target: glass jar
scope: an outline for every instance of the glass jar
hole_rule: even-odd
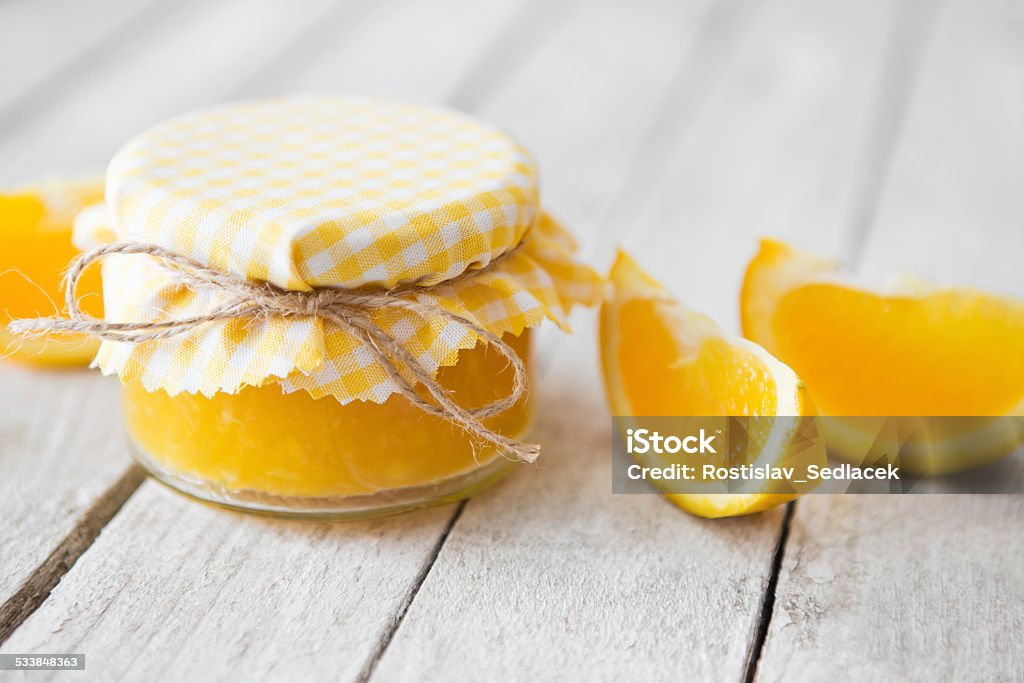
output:
[[[147,391],[138,380],[123,385],[124,418],[139,463],[162,483],[202,501],[252,511],[294,516],[352,517],[385,514],[462,499],[498,480],[514,464],[501,453],[471,441],[463,431],[441,418],[423,412],[396,393],[383,403],[355,401],[343,405],[331,396],[315,399],[303,390],[285,394],[276,384],[245,388],[234,394],[218,393],[210,397],[184,393],[171,396],[162,390]],[[484,345],[460,352],[457,364],[439,370],[438,380],[462,406],[479,406],[509,394],[513,373],[505,357]],[[512,438],[521,438],[531,426],[532,408],[528,392],[513,408],[484,421],[489,428]],[[530,330],[517,337],[506,335],[505,340],[530,367]]]
[[[572,305],[597,303],[604,283],[594,271],[576,260],[574,239],[540,207],[537,169],[528,153],[499,130],[451,110],[359,97],[296,97],[237,103],[182,115],[141,133],[122,147],[108,166],[104,220],[75,221],[75,245],[86,251],[75,272],[101,260],[104,320],[88,319],[73,308],[68,315],[103,339],[93,364],[122,381],[125,422],[139,461],[160,481],[201,501],[278,515],[336,517],[378,515],[460,499],[496,480],[518,460],[532,462],[540,448],[521,439],[530,426],[529,377],[530,330],[548,320],[566,330],[565,317]],[[488,418],[478,421],[472,409],[485,407]]]

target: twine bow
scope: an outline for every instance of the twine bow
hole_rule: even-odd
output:
[[[76,259],[68,272],[66,284],[67,318],[16,319],[7,326],[14,333],[28,336],[56,332],[81,332],[109,341],[137,343],[173,337],[210,322],[240,319],[254,320],[272,316],[316,316],[337,325],[357,338],[370,352],[405,398],[421,410],[456,424],[473,438],[492,444],[511,458],[532,462],[539,456],[540,446],[509,438],[485,426],[482,420],[502,413],[517,403],[526,392],[527,376],[525,364],[515,351],[497,335],[473,321],[449,311],[436,303],[426,303],[407,296],[414,292],[429,292],[432,287],[409,283],[386,291],[371,293],[341,289],[321,288],[306,292],[287,290],[268,283],[259,283],[211,268],[190,258],[155,245],[138,243],[116,243],[95,248]],[[448,392],[402,344],[372,320],[369,312],[385,308],[403,309],[424,317],[439,316],[469,329],[507,359],[514,370],[513,387],[507,396],[477,408],[464,408],[453,401]],[[225,301],[203,315],[153,322],[112,322],[90,316],[79,308],[76,292],[81,275],[91,265],[113,254],[144,254],[156,257],[179,276],[181,283],[193,289],[212,291],[225,297]],[[433,285],[439,286],[474,277],[485,269],[466,271],[455,278]],[[423,385],[436,404],[424,399],[414,388],[416,382]],[[490,261],[489,268],[513,255],[518,247]],[[403,368],[416,380],[412,383],[399,371]]]

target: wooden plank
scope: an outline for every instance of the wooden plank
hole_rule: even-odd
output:
[[[104,49],[106,44],[125,32],[143,29],[146,23],[157,20],[156,12],[171,4],[162,0],[106,0],[102,2],[83,2],[79,0],[16,0],[0,4],[0,24],[3,28],[3,39],[0,43],[0,63],[3,67],[3,87],[0,91],[0,122],[13,114],[12,110],[25,111],[30,107],[35,95],[40,95],[60,81],[73,77],[83,66]]]
[[[631,680],[718,680],[740,677],[755,624],[782,518],[780,509],[752,518],[712,521],[687,516],[658,496],[634,495],[613,499],[607,458],[609,434],[599,387],[592,381],[552,390],[549,383],[540,405],[542,419],[535,433],[545,450],[543,464],[519,473],[504,485],[470,500],[376,670],[381,680],[613,680],[627,674]]]
[[[374,657],[446,535],[454,507],[388,520],[327,527],[252,518],[203,508],[146,482],[45,602],[13,635],[0,651],[78,650],[88,653],[91,675],[100,679],[146,678],[278,678],[289,675],[352,678]],[[519,0],[483,5],[462,0],[436,3],[414,23],[376,21],[367,14],[359,29],[378,33],[350,43],[335,39],[311,52],[317,63],[335,65],[320,72],[329,80],[314,84],[301,55],[288,54],[289,68],[269,68],[266,77],[287,87],[292,74],[307,74],[303,88],[346,89],[349,77],[356,84],[384,44],[403,45],[425,71],[394,69],[382,75],[387,90],[417,89],[423,96],[440,101],[458,80],[453,74],[465,74],[521,5]],[[448,32],[453,24],[474,35],[457,50],[430,51],[432,41]],[[433,93],[424,74],[439,73]],[[272,87],[254,80],[252,88]],[[134,659],[122,653],[140,653]]]
[[[602,258],[609,250],[597,253],[607,240],[607,232],[614,233],[623,226],[607,226],[604,215],[620,202],[617,194],[639,165],[655,164],[649,153],[650,129],[658,124],[681,79],[692,72],[704,73],[711,65],[688,58],[696,53],[706,57],[709,23],[729,18],[736,10],[733,2],[722,2],[711,19],[702,18],[711,1],[699,0],[677,3],[655,0],[637,8],[626,8],[605,0],[557,30],[540,49],[531,54],[514,76],[497,84],[495,93],[477,108],[481,116],[502,126],[533,152],[542,172],[542,190],[544,206],[575,231],[586,251]],[[732,36],[724,35],[726,45]]]
[[[430,3],[404,3],[399,7],[357,17],[355,27],[348,23],[343,48],[339,49],[337,27],[327,23],[303,42],[303,52],[298,63],[285,59],[265,71],[245,92],[246,97],[295,93],[358,93],[425,103],[449,102],[472,78],[480,63],[486,61],[496,68],[481,89],[487,92],[499,86],[516,57],[533,54],[533,41],[524,41],[519,34],[525,23],[534,35],[540,33],[533,25],[539,13],[549,13],[551,7],[568,3],[506,0],[484,6],[473,0],[445,0],[439,8]],[[503,51],[501,47],[510,34],[518,40],[515,56]],[[390,34],[403,42],[380,38]],[[350,55],[358,55],[358,61],[350,61]]]
[[[407,594],[410,581],[429,566],[434,547],[451,514],[450,508],[376,521],[338,525],[273,521],[198,505],[154,483],[147,483],[126,505],[38,612],[0,648],[3,652],[85,652],[88,676],[93,680],[348,680],[356,678],[368,654],[384,635]]]
[[[739,271],[767,214],[792,231],[829,228],[822,240],[837,240],[843,222],[832,215],[843,184],[857,173],[858,151],[872,124],[870,105],[881,69],[878,30],[890,21],[886,4],[860,9],[803,1],[776,2],[764,7],[719,5],[699,24],[710,36],[680,36],[680,27],[698,23],[678,4],[652,15],[604,7],[562,31],[500,92],[501,107],[487,103],[484,111],[506,124],[532,147],[543,165],[550,207],[567,216],[599,259],[625,236],[638,256],[684,296],[699,295],[714,315],[731,308],[724,297],[736,295]],[[612,496],[607,461],[610,435],[594,358],[593,318],[585,316],[544,374],[538,438],[546,449],[538,466],[468,503],[376,671],[385,680],[467,678],[573,678],[581,675],[646,680],[741,679],[754,637],[783,517],[781,510],[746,519],[711,522],[691,518],[656,496]],[[599,39],[605,26],[616,26],[615,50]],[[831,164],[829,179],[821,180],[821,165]],[[547,102],[530,116],[530,102]],[[586,75],[606,69],[607,78]],[[664,81],[667,63],[676,70]]]
[[[671,150],[666,166],[642,202],[628,209],[632,219],[618,238],[692,307],[710,315],[725,328],[739,332],[739,290],[745,268],[761,236],[773,236],[833,254],[847,242],[851,218],[858,212],[858,180],[870,162],[867,152],[877,131],[876,110],[884,106],[885,76],[891,65],[886,48],[892,34],[906,24],[898,2],[822,3],[811,0],[786,0],[761,5],[758,31],[731,63],[727,75]]]
[[[943,16],[942,26],[929,54],[926,73],[905,126],[904,138],[894,153],[893,162],[863,253],[861,269],[865,276],[882,279],[895,272],[910,271],[940,282],[973,284],[1018,295],[1024,294],[1024,269],[1019,267],[1024,248],[1024,105],[1024,43],[1014,28],[1024,21],[1024,6],[1011,0],[985,0],[977,3],[956,1]]]
[[[14,593],[51,552],[60,540],[68,535],[92,504],[123,475],[129,464],[119,426],[120,405],[116,382],[100,381],[91,374],[72,372],[42,372],[3,367],[0,371],[0,459],[0,505],[4,522],[0,526],[0,545],[3,549],[0,571],[0,603]]]
[[[81,76],[81,80],[52,95],[46,110],[3,131],[0,141],[0,174],[14,175],[45,161],[50,172],[98,162],[139,127],[177,110],[174,98],[205,97],[210,99],[267,55],[287,46],[318,20],[316,15],[297,15],[284,0],[236,1],[218,4],[217,12],[207,13],[202,2],[180,7],[175,21],[146,36],[141,34],[109,47],[111,70]],[[4,409],[0,413],[0,463],[7,476],[0,478],[0,513],[5,521],[0,532],[4,550],[0,584],[0,613],[20,614],[24,606],[7,603],[22,588],[37,593],[31,572],[88,520],[90,508],[125,477],[130,462],[124,450],[116,384],[86,372],[34,372],[4,365],[0,370],[0,388]],[[232,30],[240,43],[227,48],[217,39]],[[322,12],[334,6],[326,0],[317,5]],[[159,87],[153,87],[153,77],[159,77]]]
[[[758,680],[823,680],[831,678],[909,680],[1021,680],[1024,676],[1024,648],[1018,635],[1024,628],[1024,575],[1019,568],[1024,546],[1021,524],[1024,503],[1019,496],[807,497],[798,504],[779,580],[774,613],[758,674]],[[957,1],[942,15],[880,199],[863,256],[863,272],[871,277],[901,269],[921,272],[944,282],[970,282],[1024,296],[1024,280],[1019,265],[1024,236],[1024,125],[1024,44],[1011,28],[1024,20],[1021,4],[1002,0]]]
[[[288,0],[226,0],[218,3],[186,0],[174,3],[173,15],[138,32],[126,32],[116,44],[107,46],[96,69],[62,85],[25,117],[4,128],[0,143],[0,179],[11,181],[86,168],[102,168],[120,144],[135,133],[160,120],[182,111],[233,97],[233,89],[258,74],[289,48],[303,40],[305,34],[331,19],[342,23],[352,5],[322,0],[311,0],[300,13]]]
[[[1024,576],[1020,570],[1024,541],[1019,522],[1024,509],[1020,496],[928,496],[912,497],[850,496],[835,497],[811,496],[799,501],[787,545],[771,625],[757,675],[757,681],[806,680],[1021,680],[1024,670],[1019,634],[1024,626]]]

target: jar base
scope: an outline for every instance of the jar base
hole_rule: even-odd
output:
[[[207,481],[188,477],[166,468],[134,444],[132,450],[135,459],[153,478],[173,491],[203,503],[242,512],[278,517],[324,520],[356,520],[393,515],[414,510],[448,504],[470,497],[494,484],[508,474],[517,463],[501,456],[469,472],[426,485],[381,491],[371,494],[355,496],[320,497],[282,496],[254,490],[232,490]]]

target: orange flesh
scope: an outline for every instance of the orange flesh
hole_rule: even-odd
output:
[[[774,380],[761,361],[752,354],[745,354],[722,338],[701,339],[698,346],[681,338],[670,322],[679,319],[679,314],[660,310],[672,304],[648,299],[637,298],[625,302],[618,311],[620,330],[643,330],[642,338],[633,343],[619,344],[616,353],[624,390],[634,415],[682,415],[705,416],[748,415],[775,415],[777,403],[777,393]],[[692,361],[680,362],[680,353],[688,350],[699,355]]]
[[[807,383],[821,412],[833,415],[929,415],[993,416],[1011,413],[1024,385],[1024,305],[971,292],[940,292],[920,298],[881,296],[833,284],[814,284],[796,288],[782,297],[771,321],[777,356],[785,360]],[[1015,312],[1007,315],[1008,306]]]
[[[64,295],[61,280],[69,262],[80,252],[72,245],[70,217],[58,218],[48,216],[46,207],[41,198],[31,193],[17,194],[0,194],[0,356],[35,364],[69,365],[87,363],[95,353],[96,343],[76,335],[52,336],[46,339],[13,337],[5,328],[11,319],[54,315],[64,310]],[[102,315],[99,269],[95,268],[85,273],[78,291],[83,310],[93,315]],[[101,200],[102,187],[95,192],[86,194],[79,198],[83,205]]]
[[[473,446],[460,429],[411,405],[404,397],[394,395],[382,404],[356,401],[343,406],[331,397],[315,399],[303,391],[285,394],[275,385],[246,388],[236,394],[216,394],[211,398],[183,393],[173,397],[162,391],[148,392],[137,382],[123,386],[125,420],[132,439],[148,455],[168,470],[237,491],[253,491],[282,496],[353,496],[433,483],[473,470],[501,456],[484,446]],[[480,346],[461,352],[457,365],[440,369],[438,379],[462,406],[476,407],[506,395],[511,390],[513,373],[504,356]],[[486,421],[486,425],[514,438],[529,428],[531,409],[526,398],[511,409]],[[530,340],[528,330],[519,336],[505,339],[529,365]]]
[[[801,420],[785,442],[771,442],[777,426],[785,430],[790,423],[777,424],[780,391],[796,391],[794,407],[782,408],[799,416],[813,410],[795,376],[791,390],[780,387],[778,372],[762,349],[724,334],[712,320],[679,304],[629,256],[621,252],[609,277],[616,287],[616,296],[601,307],[601,346],[606,388],[614,415],[631,418],[625,423],[635,427],[659,429],[658,423],[646,423],[643,417],[673,416],[677,428],[686,429],[685,416],[695,416],[694,429],[712,425],[705,418],[721,417],[724,430],[729,416],[760,416],[768,418],[743,424],[730,449],[694,457],[690,465],[737,466],[768,456],[781,464],[825,464],[824,448],[806,447],[803,429],[811,424]],[[767,485],[760,492],[737,494],[708,492],[680,493],[670,486],[662,487],[670,501],[691,513],[708,518],[749,514],[791,501],[797,494]],[[641,466],[662,466],[680,463],[682,456],[645,455],[633,457]],[[712,482],[713,491],[722,490]]]

